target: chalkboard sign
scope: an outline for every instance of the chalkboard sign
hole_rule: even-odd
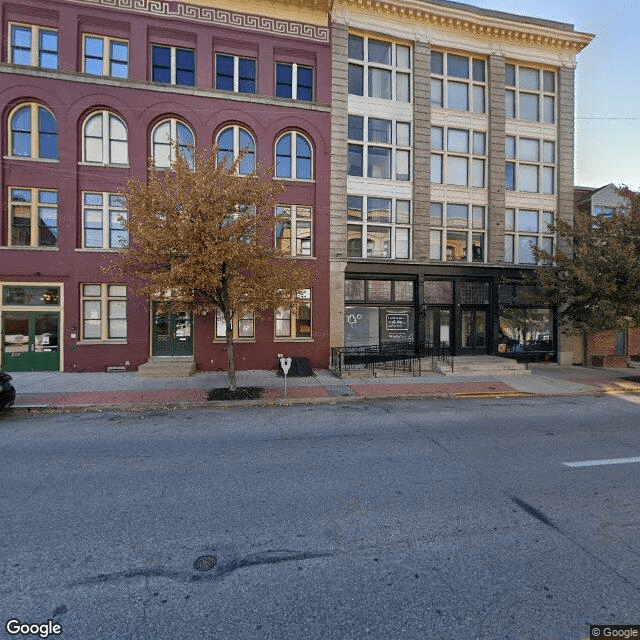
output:
[[[405,331],[409,329],[409,313],[386,313],[386,327],[387,331]]]

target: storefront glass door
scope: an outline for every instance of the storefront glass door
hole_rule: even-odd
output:
[[[443,343],[451,347],[451,309],[444,309],[432,308],[427,310],[425,321],[425,340],[430,343],[434,344],[438,349]]]
[[[60,313],[24,312],[4,312],[2,322],[2,368],[8,371],[58,371],[60,367],[59,338],[59,329]]]
[[[463,308],[461,313],[460,334],[460,340],[461,353],[465,355],[480,355],[488,353],[487,327],[487,313],[486,309],[472,308]]]

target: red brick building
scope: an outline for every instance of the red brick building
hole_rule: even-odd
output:
[[[236,320],[236,361],[239,369],[274,368],[279,354],[308,357],[314,367],[327,367],[329,355],[328,226],[329,195],[331,58],[327,12],[299,2],[296,10],[277,2],[260,3],[261,17],[224,8],[231,3],[216,2],[216,8],[184,2],[81,0],[28,0],[18,3],[1,1],[3,45],[0,78],[2,149],[0,252],[0,367],[7,370],[105,371],[111,366],[135,370],[152,356],[193,358],[198,370],[225,369],[227,359],[215,317],[171,314],[132,295],[126,282],[113,282],[101,269],[126,236],[117,218],[126,212],[126,202],[117,195],[130,177],[146,177],[148,157],[159,167],[168,166],[174,139],[185,156],[218,143],[226,155],[249,149],[242,171],[250,171],[256,162],[269,167],[288,184],[278,203],[292,219],[275,240],[291,248],[292,259],[311,261],[319,275],[306,295],[309,304],[295,315],[284,311]]]

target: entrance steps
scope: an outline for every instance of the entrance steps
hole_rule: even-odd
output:
[[[455,356],[453,360],[454,362],[453,373],[449,364],[438,362],[434,362],[434,371],[443,375],[456,375],[481,376],[485,375],[492,376],[519,375],[531,373],[525,363],[519,363],[514,359],[495,356]]]
[[[136,374],[137,377],[157,378],[172,377],[186,378],[194,374],[196,370],[195,364],[193,356],[152,356],[147,363],[140,365]]]

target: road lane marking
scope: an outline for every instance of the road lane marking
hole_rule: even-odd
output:
[[[599,466],[621,464],[636,463],[640,463],[640,456],[635,457],[606,459],[593,460],[570,462],[563,462],[562,464],[569,467],[580,467]]]

